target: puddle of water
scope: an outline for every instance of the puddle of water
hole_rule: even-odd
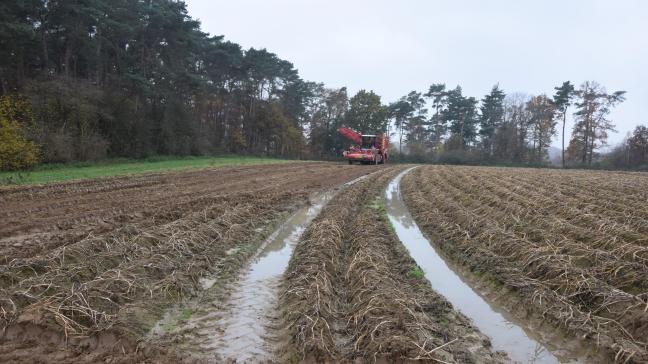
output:
[[[388,186],[385,194],[387,214],[396,231],[397,236],[407,249],[412,257],[425,273],[425,277],[429,280],[434,290],[450,301],[454,307],[470,318],[481,332],[490,337],[494,349],[506,351],[512,361],[524,363],[551,363],[566,362],[573,363],[582,362],[580,358],[567,355],[557,357],[536,340],[543,338],[531,329],[518,326],[519,322],[513,323],[511,317],[488,303],[468,285],[450,267],[436,251],[434,247],[422,233],[405,206],[400,190],[400,182],[403,176],[414,168],[410,168],[397,176]],[[558,339],[551,347],[555,353],[562,351],[567,344]]]
[[[239,362],[259,362],[272,360],[272,349],[267,344],[267,326],[270,321],[273,309],[277,306],[277,293],[281,278],[288,264],[295,246],[308,225],[319,213],[323,207],[337,192],[329,191],[311,197],[309,205],[301,208],[268,237],[249,267],[236,282],[226,304],[226,310],[218,320],[219,332],[211,332],[209,342],[205,346],[215,352],[223,359],[235,359]],[[366,174],[341,186],[346,187],[367,177]]]
[[[210,346],[223,358],[235,358],[239,362],[267,360],[272,357],[271,351],[266,346],[265,332],[269,313],[276,305],[276,292],[282,275],[288,264],[294,248],[306,227],[319,212],[327,201],[332,197],[333,193],[324,193],[311,199],[311,205],[300,209],[275,231],[267,240],[261,252],[252,263],[247,271],[239,278],[227,302],[228,312],[223,315],[219,326],[223,327],[223,332],[215,337]]]

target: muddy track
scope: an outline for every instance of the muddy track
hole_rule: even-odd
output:
[[[566,332],[571,337],[600,350],[591,361],[645,362],[648,358],[645,334],[648,323],[648,294],[645,290],[646,262],[643,256],[646,236],[629,224],[616,223],[602,213],[587,214],[588,202],[591,190],[597,190],[608,199],[622,200],[634,197],[618,194],[629,189],[626,177],[639,188],[648,180],[643,176],[610,173],[587,181],[589,188],[579,192],[573,190],[573,185],[582,185],[589,176],[580,172],[536,172],[532,175],[522,176],[509,169],[446,167],[435,166],[421,168],[404,178],[405,199],[418,223],[425,232],[439,241],[439,247],[454,261],[483,277],[483,283],[492,298],[509,303],[519,316],[539,317],[546,323]],[[558,205],[555,200],[562,193],[571,196]],[[608,213],[613,217],[619,216],[614,209]],[[516,181],[510,185],[507,180]]]
[[[306,231],[296,248],[285,276],[280,304],[284,324],[290,340],[283,349],[283,362],[299,360],[322,362],[372,362],[376,361],[403,362],[413,360],[469,363],[473,362],[488,363],[503,362],[506,358],[491,351],[489,340],[477,331],[463,315],[454,310],[444,298],[433,291],[426,280],[415,274],[417,266],[389,228],[381,197],[387,182],[403,168],[390,168],[377,177],[355,184],[335,197]]]
[[[230,168],[101,180],[94,183],[86,181],[49,186],[3,190],[0,194],[5,214],[16,219],[21,216],[28,221],[5,237],[1,246],[5,259],[0,268],[0,319],[3,333],[0,339],[0,362],[19,362],[53,352],[65,360],[92,362],[111,354],[127,361],[134,355],[142,360],[141,353],[133,354],[137,343],[169,305],[193,296],[202,289],[199,279],[206,276],[226,277],[235,273],[254,252],[273,226],[306,200],[312,192],[337,186],[371,170],[324,163],[301,163]],[[29,236],[35,229],[49,235]],[[128,211],[126,221],[122,221],[122,211]],[[95,222],[93,218],[106,222],[108,227]],[[5,235],[11,230],[3,225]],[[86,213],[86,220],[77,219]],[[154,350],[147,353],[154,359]],[[15,242],[24,243],[16,248]]]
[[[300,208],[275,230],[262,245],[251,261],[241,272],[226,283],[213,278],[203,280],[206,290],[194,300],[167,314],[154,330],[151,340],[168,346],[173,346],[173,350],[181,355],[184,362],[200,361],[211,362],[275,362],[275,348],[283,336],[278,326],[277,308],[280,282],[296,244],[304,230],[327,202],[339,191],[370,175],[365,175],[334,189],[309,195],[309,203]],[[182,317],[181,311],[191,312],[191,317]]]

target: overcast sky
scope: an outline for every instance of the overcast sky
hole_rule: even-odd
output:
[[[553,94],[553,88],[567,79],[578,85],[585,80],[596,80],[610,91],[627,90],[627,100],[611,113],[619,132],[611,136],[610,143],[618,142],[639,123],[648,124],[648,1],[634,0],[545,0],[541,1],[507,0],[478,1],[348,0],[309,1],[305,0],[186,0],[191,16],[201,20],[203,30],[213,35],[222,35],[245,48],[264,48],[293,63],[305,80],[323,82],[329,87],[348,86],[351,95],[361,89],[375,90],[386,104],[413,90],[426,91],[430,84],[440,82],[450,87],[461,85],[466,95],[482,98],[496,82],[508,93]]]

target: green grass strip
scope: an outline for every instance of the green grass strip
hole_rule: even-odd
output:
[[[173,171],[243,165],[256,164],[287,163],[296,161],[264,157],[240,156],[213,156],[211,157],[155,157],[142,160],[116,159],[97,162],[82,162],[63,164],[45,164],[37,166],[30,171],[10,172],[0,172],[0,185],[10,185],[41,184],[73,180],[89,179],[105,177],[143,174],[157,172]]]

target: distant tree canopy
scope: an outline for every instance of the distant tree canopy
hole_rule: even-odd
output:
[[[648,125],[638,125],[623,143],[614,148],[612,152],[605,156],[603,163],[604,167],[613,168],[623,168],[648,170]]]
[[[349,104],[349,109],[346,116],[346,122],[348,126],[364,134],[375,134],[384,132],[387,122],[388,108],[382,104],[380,96],[371,91],[360,90],[357,94],[350,99]]]
[[[387,106],[376,93],[364,89],[351,96],[346,88],[331,89],[320,83],[303,81],[291,63],[264,49],[242,49],[238,44],[201,32],[200,23],[189,16],[184,1],[160,0],[25,0],[0,2],[0,96],[14,103],[13,114],[2,116],[2,140],[11,140],[11,152],[29,162],[10,168],[22,168],[38,161],[59,162],[117,157],[142,157],[154,154],[182,154],[246,153],[298,158],[337,158],[349,144],[336,130],[342,125],[370,134],[388,132],[397,137],[400,159],[455,163],[545,164],[548,160],[547,150],[561,120],[563,137],[569,106],[575,105],[575,125],[565,155],[567,165],[592,165],[615,125],[609,118],[610,110],[624,100],[623,90],[608,94],[602,86],[587,81],[577,89],[569,81],[556,88],[554,97],[507,94],[496,84],[482,99],[464,95],[461,87],[447,88],[445,84],[433,83],[426,92],[412,91]],[[645,163],[644,131],[636,131],[624,146],[627,162]]]
[[[309,107],[317,95],[319,85],[303,81],[292,64],[263,49],[244,50],[237,44],[223,40],[222,36],[210,36],[201,31],[199,22],[188,17],[185,2],[164,0],[67,0],[51,1],[28,0],[0,3],[0,90],[3,95],[18,93],[28,96],[41,132],[32,138],[44,147],[42,152],[44,161],[61,161],[95,159],[110,156],[142,157],[151,154],[196,154],[222,152],[266,154],[297,157],[303,153],[306,143],[302,126],[310,121],[308,113],[316,108]]]
[[[609,131],[614,129],[614,123],[608,118],[612,108],[624,101],[624,91],[618,91],[608,94],[603,87],[592,81],[584,82],[578,90],[568,81],[555,88],[556,93],[552,98],[543,94],[535,96],[516,94],[507,95],[496,85],[479,102],[473,97],[464,96],[462,88],[446,89],[445,84],[433,84],[424,96],[431,101],[431,113],[426,122],[417,124],[417,128],[407,127],[415,110],[423,110],[423,114],[427,113],[426,105],[411,102],[410,96],[417,93],[413,91],[390,106],[392,122],[398,130],[405,124],[405,146],[402,158],[452,163],[498,163],[524,165],[541,165],[549,163],[548,149],[557,133],[558,122],[562,122],[562,134],[564,139],[567,110],[574,100],[577,109],[574,113],[575,122],[569,146],[566,151],[567,164],[571,166],[591,166],[594,156],[599,156],[596,151],[606,144]]]

